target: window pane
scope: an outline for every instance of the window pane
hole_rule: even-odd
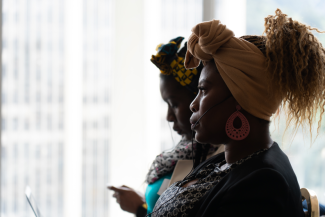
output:
[[[64,14],[68,0],[29,0],[3,0],[3,68],[2,80],[3,84],[2,121],[2,167],[1,198],[2,206],[1,215],[10,216],[33,216],[24,194],[26,185],[30,186],[42,213],[46,216],[64,216],[65,210],[74,207],[68,207],[64,196],[66,183],[64,177],[66,166],[71,162],[65,159],[66,147],[65,139],[68,133],[65,119],[66,109],[65,94],[67,66],[67,55],[65,25],[69,18]],[[85,0],[79,2],[83,6],[82,19],[83,40],[80,44],[84,55],[80,62],[84,67],[80,74],[86,75],[82,85],[83,89],[78,97],[87,97],[91,99],[83,104],[82,122],[89,124],[90,128],[85,128],[79,136],[83,142],[78,146],[83,153],[83,173],[79,180],[83,197],[79,201],[86,201],[82,207],[82,216],[108,216],[108,193],[105,188],[108,178],[109,123],[111,112],[109,108],[110,86],[111,31],[112,25],[112,0]]]
[[[62,122],[63,117],[59,115],[63,110],[63,103],[57,100],[52,103],[46,100],[49,95],[53,98],[58,95],[63,84],[62,76],[63,54],[57,49],[63,40],[63,26],[58,24],[63,15],[62,12],[63,0],[43,1],[33,0],[29,1],[19,0],[3,0],[3,13],[6,17],[3,21],[3,41],[6,45],[3,49],[3,68],[5,72],[2,77],[3,87],[5,97],[2,103],[3,118],[2,143],[3,154],[2,163],[2,192],[1,199],[3,207],[2,211],[5,216],[31,216],[31,210],[24,195],[25,185],[30,185],[43,212],[48,216],[63,216],[63,206],[58,204],[64,199],[60,194],[63,190],[62,175],[59,171],[63,155],[60,151],[65,133],[56,123]],[[47,85],[50,80],[51,85]]]

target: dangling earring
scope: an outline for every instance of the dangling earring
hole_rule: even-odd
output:
[[[250,126],[248,121],[246,117],[239,111],[241,108],[238,104],[236,107],[237,111],[232,114],[228,119],[226,125],[226,133],[228,137],[234,140],[241,140],[245,139],[248,135],[250,131]],[[237,117],[241,120],[242,124],[240,128],[235,128],[233,123],[236,117]]]

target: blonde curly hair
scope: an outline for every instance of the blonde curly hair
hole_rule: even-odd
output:
[[[274,15],[270,15],[265,18],[265,36],[244,36],[243,38],[258,46],[265,55],[270,79],[271,80],[270,91],[273,94],[279,94],[284,99],[281,107],[286,109],[287,115],[287,127],[293,123],[296,130],[301,126],[309,125],[309,130],[311,134],[313,124],[316,120],[316,118],[319,114],[318,131],[320,128],[325,105],[325,51],[318,39],[311,33],[312,29],[320,33],[325,33],[315,28],[313,28],[290,18],[279,9],[277,9]]]

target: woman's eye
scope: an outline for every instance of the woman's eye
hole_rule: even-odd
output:
[[[200,86],[199,88],[198,86],[199,91],[204,93],[206,90],[205,88]]]
[[[171,106],[169,107],[174,109],[177,108],[178,104],[177,103],[169,102],[168,101],[168,105]]]

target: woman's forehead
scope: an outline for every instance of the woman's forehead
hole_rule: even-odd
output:
[[[211,61],[207,63],[203,68],[199,79],[199,83],[215,83],[215,81],[220,79],[221,78],[218,71],[216,66],[214,62],[215,61]]]
[[[182,87],[172,76],[169,78],[162,78],[160,82],[160,89],[162,97],[166,100],[171,99],[178,99],[186,96],[187,95],[191,95],[191,93],[184,87]]]

